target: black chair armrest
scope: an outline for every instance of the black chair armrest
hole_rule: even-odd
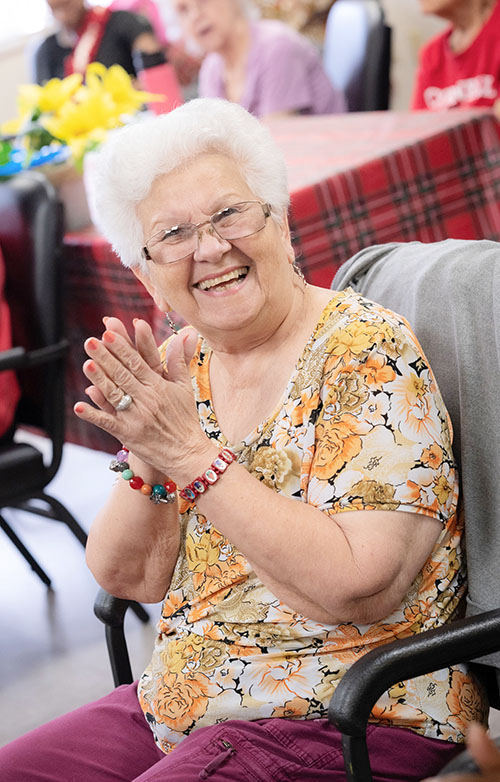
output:
[[[343,735],[344,756],[346,761],[347,779],[351,782],[355,780],[372,781],[366,744],[366,729],[370,713],[378,698],[391,686],[401,681],[438,670],[444,667],[492,653],[500,649],[500,610],[496,610],[455,621],[442,627],[382,646],[369,652],[354,664],[341,679],[330,702],[328,716],[329,721],[336,726]]]
[[[130,684],[133,680],[131,665],[124,630],[124,621],[126,612],[133,601],[114,597],[101,588],[96,597],[94,605],[94,613],[105,625],[105,637],[112,670],[113,679],[115,687],[124,684]]]
[[[31,367],[51,362],[65,356],[69,348],[69,343],[67,339],[63,339],[56,343],[36,350],[28,351],[21,347],[16,347],[0,352],[0,371],[25,369]]]
[[[136,601],[114,597],[102,588],[97,593],[94,605],[94,612],[97,617],[105,626],[106,643],[115,687],[124,684],[129,684],[133,682],[133,677],[124,628],[125,613],[129,607],[143,624],[149,623],[149,615],[142,605]]]

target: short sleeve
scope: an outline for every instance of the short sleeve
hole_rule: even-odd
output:
[[[366,317],[352,321],[329,339],[319,415],[315,425],[315,439],[308,485],[308,502],[325,511],[335,513],[348,510],[401,510],[422,513],[446,522],[454,511],[457,498],[457,477],[451,446],[450,422],[432,372],[409,326],[392,313],[387,320],[369,317],[369,310]]]

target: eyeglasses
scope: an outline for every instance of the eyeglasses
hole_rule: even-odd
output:
[[[217,235],[220,239],[231,241],[248,237],[262,230],[265,226],[267,219],[271,214],[271,208],[269,204],[256,201],[246,201],[237,203],[219,210],[207,220],[197,224],[189,223],[171,226],[156,233],[148,240],[142,250],[144,258],[160,265],[172,263],[183,259],[194,253],[198,245],[202,228],[207,225],[211,226],[207,229],[211,235]]]

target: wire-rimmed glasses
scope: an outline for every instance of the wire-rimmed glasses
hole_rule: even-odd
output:
[[[224,240],[231,241],[248,237],[262,230],[265,226],[267,219],[271,213],[271,208],[269,204],[258,201],[244,201],[226,207],[216,212],[207,220],[197,224],[188,223],[171,226],[156,233],[148,240],[142,250],[145,259],[161,265],[172,263],[183,259],[191,255],[197,248],[201,230],[204,226],[209,225],[209,231]]]

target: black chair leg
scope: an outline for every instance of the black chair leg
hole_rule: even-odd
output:
[[[50,589],[51,587],[51,580],[44,570],[41,567],[11,528],[0,514],[0,527],[9,538],[28,563],[33,571],[37,574],[43,583]]]

